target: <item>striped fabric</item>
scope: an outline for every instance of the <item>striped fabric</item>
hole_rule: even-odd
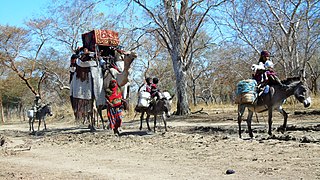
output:
[[[108,117],[110,121],[110,128],[113,129],[119,129],[117,128],[121,127],[123,115],[122,117],[122,109],[120,108],[110,108],[108,112]]]

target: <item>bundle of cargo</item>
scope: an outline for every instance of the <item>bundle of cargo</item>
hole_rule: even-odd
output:
[[[97,50],[96,47],[97,45],[101,51],[102,47],[115,47],[119,46],[120,41],[119,39],[118,32],[117,32],[110,30],[92,30],[92,31],[82,34],[83,47],[88,48],[88,50],[94,52]]]
[[[139,91],[138,98],[138,102],[137,107],[144,108],[148,107],[150,104],[151,98],[151,94],[149,92],[141,91],[140,93]]]
[[[236,98],[235,103],[238,104],[250,104],[254,103],[257,97],[256,86],[257,86],[257,82],[253,79],[246,79],[248,80],[243,80],[238,83],[237,85]]]

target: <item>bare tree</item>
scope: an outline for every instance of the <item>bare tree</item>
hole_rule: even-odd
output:
[[[164,45],[170,54],[176,79],[176,91],[178,99],[177,104],[177,114],[182,115],[190,113],[188,99],[186,74],[192,61],[192,58],[186,58],[192,50],[192,46],[194,42],[194,38],[198,32],[205,20],[205,18],[211,10],[225,1],[204,3],[204,1],[194,1],[190,2],[187,0],[180,1],[180,5],[176,0],[172,1],[170,0],[163,0],[160,4],[153,6],[148,5],[145,1],[135,0],[133,1],[144,9],[153,21],[155,25],[155,30],[161,38],[163,42],[163,47]],[[200,14],[198,18],[192,24],[188,23],[196,14]]]
[[[32,81],[37,78],[40,80],[42,79],[35,75],[40,73],[37,71],[36,62],[39,54],[46,40],[47,39],[41,39],[39,44],[35,45],[31,45],[31,41],[29,37],[30,31],[20,28],[5,26],[6,27],[1,26],[0,29],[1,33],[0,42],[0,47],[1,57],[0,62],[3,66],[12,71],[21,79],[32,92],[34,94],[40,94],[40,90],[38,86],[33,85]],[[34,47],[35,53],[33,56],[29,54],[29,50],[33,50]]]
[[[234,31],[237,38],[241,39],[243,43],[247,45],[253,49],[253,51],[258,52],[264,49],[271,51],[274,56],[274,61],[278,62],[278,67],[282,67],[282,71],[280,71],[285,77],[299,74],[301,69],[304,73],[307,68],[307,62],[314,56],[316,51],[319,47],[319,33],[318,29],[319,23],[317,19],[319,19],[319,1],[300,0],[296,1],[286,0],[285,1],[281,0],[272,1],[266,0],[263,1],[251,0],[244,1],[233,1],[226,6],[224,14],[229,14],[227,15],[224,22]]]
[[[49,16],[43,18],[49,19],[51,23],[50,26],[51,30],[50,34],[52,38],[56,40],[60,45],[64,45],[70,54],[70,52],[74,52],[81,44],[81,34],[90,31],[94,29],[99,29],[104,28],[107,26],[104,14],[98,12],[96,8],[103,0],[90,0],[84,1],[72,0],[70,1],[56,1],[48,6],[48,12]]]

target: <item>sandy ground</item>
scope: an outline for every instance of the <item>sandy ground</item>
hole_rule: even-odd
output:
[[[159,128],[156,133],[146,131],[145,121],[143,130],[139,131],[139,120],[125,120],[122,129],[120,136],[116,136],[109,130],[98,129],[93,133],[88,130],[85,125],[76,125],[71,118],[57,119],[50,119],[47,123],[48,131],[42,130],[33,135],[29,133],[27,122],[9,122],[0,125],[0,179],[198,179],[320,179],[320,116],[307,114],[295,115],[293,111],[289,111],[288,130],[285,134],[276,131],[282,122],[279,112],[275,114],[273,128],[273,136],[267,136],[267,114],[259,114],[259,122],[255,119],[253,124],[255,139],[249,139],[247,133],[243,132],[243,139],[238,138],[237,116],[235,109],[223,110],[217,110],[205,111],[210,114],[196,114],[184,117],[173,117],[168,120],[168,132],[164,132],[163,123],[158,123]],[[232,170],[234,174],[226,174],[227,170]],[[246,130],[246,123],[242,122],[242,127]]]

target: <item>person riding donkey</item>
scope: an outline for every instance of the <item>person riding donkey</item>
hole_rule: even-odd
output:
[[[160,91],[157,86],[157,85],[159,81],[159,79],[155,77],[155,78],[152,79],[151,92],[150,92],[151,94],[151,98],[155,98],[155,100],[159,100],[160,98]]]
[[[261,54],[258,65],[254,65],[253,64],[252,69],[255,73],[253,75],[253,80],[254,78],[257,82],[258,92],[259,96],[262,94],[266,94],[269,92],[270,86],[271,85],[277,85],[284,86],[274,70],[274,66],[273,62],[269,60],[270,58],[270,53],[267,51],[265,50],[261,52]]]
[[[36,94],[33,106],[34,114],[34,115],[41,109],[42,105],[42,103],[41,98],[39,94]]]
[[[159,79],[155,77],[152,80],[151,90],[150,95],[151,93],[151,99],[150,106],[149,106],[152,111],[153,107],[156,103],[156,101],[160,99],[160,91],[157,86],[157,85],[159,81]]]
[[[268,61],[270,58],[270,53],[266,50],[265,50],[261,52],[260,57],[258,63],[259,64],[253,64],[251,68],[253,72],[252,76],[257,82],[257,84],[261,83],[264,80],[265,76],[264,78],[265,69],[264,65],[266,61]]]
[[[273,62],[268,60],[268,61],[265,62],[265,69],[266,69],[265,73],[265,77],[264,81],[260,83],[261,87],[265,87],[264,90],[264,92],[265,94],[269,92],[270,86],[275,85],[280,85],[282,87],[286,86],[281,82],[281,81],[277,75],[277,74],[274,70],[274,66]]]

